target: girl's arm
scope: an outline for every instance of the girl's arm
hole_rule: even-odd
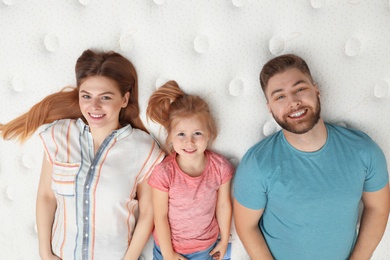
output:
[[[147,183],[148,178],[137,185],[137,195],[139,206],[139,216],[132,238],[124,259],[127,260],[137,260],[141,254],[150,236],[153,229],[153,217],[152,196],[151,187]]]
[[[46,158],[44,155],[42,166],[40,179],[38,189],[36,204],[36,220],[38,232],[39,252],[42,260],[51,259],[61,259],[53,254],[51,245],[52,229],[54,218],[55,212],[57,205],[56,199],[54,194],[51,188],[52,172],[52,165]]]
[[[175,259],[175,260],[180,259],[187,259],[173,251],[171,239],[171,234],[170,227],[168,219],[168,192],[164,192],[159,190],[155,188],[152,188],[153,192],[153,203],[154,213],[155,231],[157,235],[163,257],[163,258],[168,260]]]
[[[220,187],[218,191],[218,195],[216,211],[216,215],[220,231],[220,240],[216,247],[210,252],[214,259],[222,259],[225,255],[229,240],[231,224],[232,214],[231,189],[230,190],[231,184],[231,180],[229,180]]]

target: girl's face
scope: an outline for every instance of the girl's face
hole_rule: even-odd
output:
[[[204,124],[200,121],[198,117],[194,116],[192,117],[184,118],[180,118],[176,119],[176,125],[172,128],[171,139],[172,144],[175,151],[182,159],[187,159],[192,160],[198,158],[203,157],[209,141],[209,134]]]
[[[91,129],[100,129],[110,131],[120,128],[119,121],[119,115],[121,108],[126,107],[129,99],[130,93],[126,93],[125,96],[122,96],[116,82],[109,78],[101,76],[91,76],[82,83],[79,88],[79,105],[82,113],[89,125]]]

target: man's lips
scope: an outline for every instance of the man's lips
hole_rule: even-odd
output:
[[[299,118],[305,115],[307,111],[307,109],[301,109],[296,111],[295,111],[287,116],[290,118]]]

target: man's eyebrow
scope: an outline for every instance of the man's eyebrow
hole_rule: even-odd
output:
[[[280,92],[284,91],[281,89],[277,89],[273,91],[270,96],[272,96],[277,93]]]
[[[300,80],[299,80],[292,85],[292,87],[294,87],[298,85],[303,83],[307,83],[307,81],[302,79]],[[281,92],[284,90],[281,88],[279,89],[277,89],[273,91],[270,95],[270,96],[274,96],[273,95],[279,92]]]
[[[302,79],[300,80],[299,80],[295,83],[293,84],[293,88],[294,87],[302,83],[308,83],[304,80]]]

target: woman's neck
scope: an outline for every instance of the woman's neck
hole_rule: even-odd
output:
[[[112,129],[114,128],[91,128],[90,131],[93,139],[94,147],[94,153],[95,155],[99,148],[107,137],[115,130],[119,129],[121,127],[119,123],[118,126],[119,127]]]

